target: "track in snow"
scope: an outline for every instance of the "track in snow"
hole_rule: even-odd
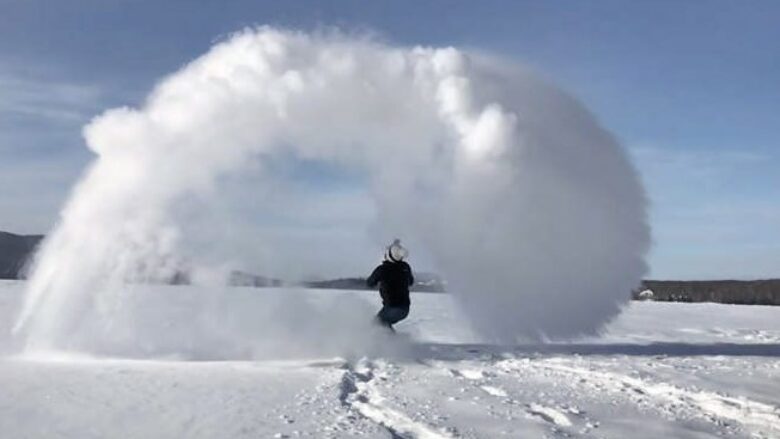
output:
[[[499,364],[500,368],[511,369],[517,367],[540,367],[561,373],[566,380],[574,380],[592,388],[613,393],[627,394],[632,401],[638,404],[647,404],[674,413],[684,412],[707,420],[723,427],[739,423],[754,436],[770,438],[780,436],[780,407],[759,402],[743,397],[736,397],[708,391],[689,389],[664,382],[654,382],[649,380],[608,371],[592,364],[588,368],[572,366],[570,361],[559,358],[520,361],[508,360]]]
[[[398,364],[394,379],[389,382],[373,377],[366,381],[374,393],[395,394],[384,408],[402,403],[413,413],[424,412],[428,418],[439,417],[447,421],[437,424],[440,431],[457,432],[460,437],[491,437],[503,435],[510,437],[513,431],[521,431],[532,436],[573,437],[623,437],[628,433],[635,437],[657,437],[665,431],[682,428],[680,437],[697,437],[715,435],[729,437],[780,438],[780,409],[778,405],[728,393],[728,387],[711,390],[691,385],[691,373],[705,376],[730,373],[752,359],[707,356],[696,363],[696,369],[690,370],[678,358],[610,356],[550,356],[541,354],[480,352],[476,348],[462,349],[453,345],[450,352],[442,352],[441,358]],[[777,364],[771,360],[763,365],[770,377],[776,375]],[[644,429],[651,425],[655,430],[633,432],[629,422],[642,421],[635,428]],[[468,421],[458,421],[465,407],[470,407]],[[505,426],[487,433],[483,426],[492,424]],[[427,437],[411,431],[402,437]],[[418,392],[416,385],[425,385],[427,392]],[[670,382],[659,376],[672,373]],[[653,365],[649,373],[640,370],[648,365]],[[436,403],[431,406],[429,395],[435,395]],[[616,368],[626,368],[626,373],[616,372]],[[469,427],[480,424],[482,430]]]
[[[427,425],[423,422],[417,421],[400,411],[394,409],[384,403],[385,399],[376,388],[375,380],[384,380],[385,371],[382,366],[384,362],[374,362],[363,359],[354,366],[346,364],[340,387],[339,399],[345,407],[382,426],[389,432],[392,438],[409,439],[415,438],[424,439],[450,439],[458,436],[454,432],[450,432]]]

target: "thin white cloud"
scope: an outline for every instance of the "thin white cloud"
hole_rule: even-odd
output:
[[[651,200],[651,220],[654,230],[654,246],[650,255],[651,277],[692,279],[778,277],[777,263],[780,259],[780,230],[776,227],[780,220],[780,205],[772,188],[780,187],[780,176],[771,170],[780,165],[780,157],[768,151],[755,148],[714,149],[694,148],[677,148],[641,145],[630,148]]]
[[[51,228],[57,219],[59,210],[74,183],[80,174],[84,164],[79,158],[72,157],[55,159],[42,157],[34,160],[0,160],[0,230],[17,233],[30,234],[45,233]]]
[[[778,177],[771,175],[765,175],[755,172],[757,168],[780,161],[780,157],[766,151],[752,148],[715,149],[697,148],[667,148],[641,145],[631,147],[630,152],[648,190],[651,200],[656,207],[661,204],[676,204],[678,208],[685,210],[693,203],[698,206],[706,202],[712,197],[702,197],[702,193],[716,193],[718,199],[729,196],[729,192],[737,192],[752,181],[764,180],[769,181]]]
[[[682,170],[705,173],[716,172],[739,166],[752,165],[773,158],[767,153],[748,148],[720,149],[674,148],[643,145],[636,145],[628,148],[640,167],[650,167],[654,169],[662,169],[672,172]]]
[[[0,118],[15,116],[38,119],[40,123],[71,124],[80,124],[96,113],[99,108],[103,94],[100,88],[94,85],[58,82],[44,79],[23,77],[17,74],[0,73]]]
[[[89,157],[81,136],[81,127],[104,106],[105,93],[96,85],[74,83],[48,77],[39,73],[25,74],[20,72],[41,72],[41,68],[27,65],[25,69],[0,63],[0,214],[0,229],[20,233],[44,233],[54,224],[61,205]]]

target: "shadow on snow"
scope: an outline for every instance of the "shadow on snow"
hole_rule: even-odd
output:
[[[474,344],[420,343],[414,346],[416,358],[454,361],[472,358],[476,355],[518,356],[541,355],[562,355],[607,356],[617,355],[630,356],[663,356],[674,357],[697,356],[741,356],[780,357],[780,344],[757,344],[715,343],[705,344],[670,342],[658,342],[647,344],[611,343],[606,344],[582,343],[521,344],[517,345]]]

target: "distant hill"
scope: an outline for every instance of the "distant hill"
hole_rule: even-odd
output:
[[[279,287],[283,285],[282,281],[280,280],[257,275],[240,271],[232,271],[229,276],[228,280],[228,284],[232,286],[249,287]]]
[[[746,281],[728,280],[693,281],[668,281],[648,280],[642,281],[642,288],[634,292],[634,299],[643,298],[658,301],[691,302],[711,302],[733,304],[768,305],[780,305],[780,279]],[[641,292],[650,290],[652,294]]]
[[[353,278],[342,278],[329,280],[311,281],[303,283],[305,286],[311,288],[334,289],[362,290],[369,289],[366,284],[366,279],[361,277],[355,277]],[[429,273],[415,273],[415,284],[409,289],[416,292],[435,292],[439,293],[445,291],[446,283],[439,276]]]
[[[25,265],[43,238],[43,235],[18,235],[0,231],[0,279],[17,279],[22,277],[22,271]]]

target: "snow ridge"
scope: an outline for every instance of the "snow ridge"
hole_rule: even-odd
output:
[[[345,364],[345,371],[341,381],[339,399],[343,406],[380,425],[386,429],[394,439],[449,439],[455,437],[442,431],[437,430],[421,422],[417,422],[405,414],[388,406],[381,394],[377,391],[374,381],[384,379],[384,363],[377,361],[373,362],[363,358],[354,366]]]
[[[723,425],[734,423],[742,425],[756,437],[764,438],[775,437],[780,433],[780,408],[743,397],[735,397],[707,391],[688,389],[662,382],[654,382],[609,371],[578,367],[569,365],[562,359],[538,359],[531,361],[508,360],[503,362],[503,367],[539,367],[568,375],[586,384],[605,390],[632,394],[639,399],[650,399],[662,406],[672,406],[679,407],[695,416]]]

